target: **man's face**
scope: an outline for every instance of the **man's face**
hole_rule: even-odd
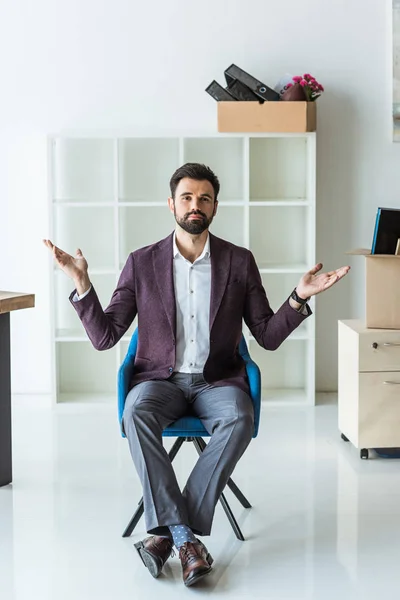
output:
[[[214,190],[212,184],[206,180],[199,181],[188,178],[183,178],[179,183],[176,189],[175,195],[175,199],[169,197],[168,201],[171,212],[173,212],[178,225],[187,232],[194,235],[199,235],[209,227],[217,211],[218,202],[214,201]]]

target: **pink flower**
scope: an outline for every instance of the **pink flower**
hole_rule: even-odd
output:
[[[285,89],[288,89],[292,87],[294,85],[292,83],[288,83],[285,87],[287,88]]]
[[[324,87],[320,84],[318,84],[318,89],[322,92],[324,92]]]
[[[302,87],[308,86],[307,85],[307,81],[305,79],[301,79],[301,81],[299,82]]]
[[[302,77],[300,76],[295,76],[292,78],[295,83],[300,83],[302,79]]]
[[[309,74],[304,74],[303,77],[305,79],[312,79],[311,75]]]

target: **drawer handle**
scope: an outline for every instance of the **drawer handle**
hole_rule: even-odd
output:
[[[382,345],[389,347],[391,346],[396,347],[400,346],[400,343],[385,343]]]
[[[386,381],[384,381],[383,384],[386,385],[400,385],[400,382]]]

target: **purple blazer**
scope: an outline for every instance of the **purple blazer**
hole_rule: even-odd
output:
[[[173,277],[173,233],[166,238],[130,254],[122,271],[109,305],[104,311],[93,286],[88,295],[77,303],[72,301],[75,289],[69,299],[77,312],[94,347],[99,350],[106,350],[114,346],[126,332],[137,314],[139,319],[139,333],[134,375],[131,382],[131,387],[143,381],[157,379],[168,379],[174,370],[176,345],[176,308]],[[275,314],[270,307],[255,260],[251,252],[210,234],[211,282],[210,321],[210,352],[204,367],[203,375],[207,382],[218,386],[235,385],[248,392],[248,387],[244,363],[239,354],[238,349],[242,334],[242,318],[245,321],[255,339],[265,349],[274,351],[311,312],[304,316],[292,308],[287,300]]]

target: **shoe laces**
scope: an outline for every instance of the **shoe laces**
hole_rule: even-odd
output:
[[[181,547],[179,551],[180,557],[182,561],[187,562],[196,558],[197,558],[198,554],[197,550],[192,542],[185,542]]]

